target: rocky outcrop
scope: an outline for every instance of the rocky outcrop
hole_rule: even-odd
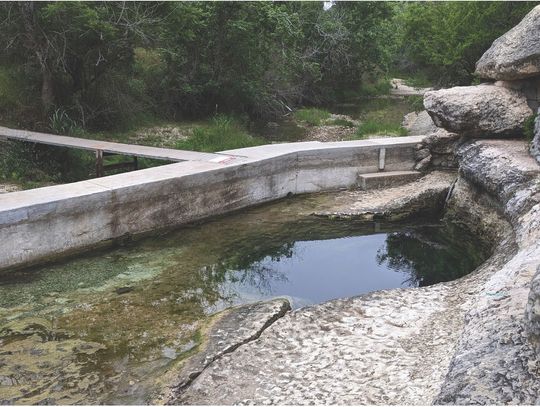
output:
[[[493,84],[496,86],[507,88],[522,93],[525,97],[529,106],[535,112],[540,106],[540,78],[536,77],[528,79],[512,81],[498,81]]]
[[[540,265],[536,274],[532,281],[526,311],[527,328],[530,340],[536,348],[538,354],[540,355]]]
[[[446,169],[457,168],[457,163],[455,155],[455,150],[461,141],[462,137],[454,133],[450,133],[443,129],[438,129],[424,138],[422,142],[415,146],[415,157],[417,161],[415,168],[418,171],[426,171],[432,169]]]
[[[534,336],[530,332],[536,330],[536,313],[525,311],[533,308],[526,304],[535,304],[537,296],[530,286],[540,262],[540,168],[527,153],[523,142],[499,140],[487,140],[463,144],[457,151],[462,178],[468,185],[469,197],[464,193],[454,194],[459,203],[449,202],[449,206],[461,208],[459,217],[478,212],[473,208],[484,199],[485,217],[494,216],[496,212],[502,213],[512,226],[505,237],[501,230],[492,234],[501,236],[500,245],[490,260],[499,263],[492,266],[492,271],[482,285],[482,289],[465,315],[465,324],[440,392],[434,404],[538,404],[540,400],[540,360]],[[482,224],[488,219],[471,219],[471,224]]]
[[[462,87],[457,87],[435,91],[427,92],[424,98],[424,105],[436,125],[452,132],[471,137],[490,137],[518,135],[522,132],[524,123],[533,113],[528,105],[525,97],[521,93],[507,88],[484,84],[476,86]]]
[[[484,78],[499,80],[516,80],[538,75],[540,74],[540,6],[536,6],[518,25],[493,42],[492,46],[485,52],[476,65],[476,74]]]
[[[534,133],[533,139],[531,143],[530,150],[531,153],[540,164],[540,115],[538,114],[535,120]],[[539,113],[540,113],[540,108],[538,112]]]
[[[264,331],[257,340],[251,341],[213,362],[182,392],[174,393],[167,402],[193,404],[460,404],[535,404],[540,402],[540,367],[534,334],[538,327],[536,305],[539,297],[529,289],[540,259],[540,168],[527,153],[524,142],[504,140],[465,141],[456,147],[460,168],[460,176],[446,202],[446,217],[458,217],[481,240],[486,239],[496,243],[492,257],[471,274],[456,281],[412,289],[385,290],[353,298],[332,301],[287,313]],[[354,213],[368,210],[374,196],[360,193],[355,201]]]
[[[420,112],[412,112],[405,115],[401,126],[408,130],[408,135],[413,136],[425,135],[430,134],[436,132],[438,128],[433,121],[429,115],[427,111],[424,110]]]

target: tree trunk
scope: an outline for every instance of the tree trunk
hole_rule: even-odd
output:
[[[48,115],[54,103],[53,77],[49,64],[48,56],[49,46],[47,39],[40,34],[41,31],[35,13],[35,3],[30,1],[18,3],[21,12],[28,42],[27,48],[34,52],[41,69],[42,81],[41,96],[42,112],[44,116]]]
[[[47,65],[42,65],[42,80],[41,97],[41,101],[43,113],[46,117],[50,112],[54,103],[53,75]]]

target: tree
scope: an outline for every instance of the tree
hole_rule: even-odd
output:
[[[459,85],[470,84],[474,77],[475,63],[490,46],[493,41],[518,23],[536,4],[531,2],[487,2],[427,2],[409,3],[403,9],[398,18],[403,21],[401,43],[405,56],[410,59],[416,69],[425,72],[434,80],[442,85]]]

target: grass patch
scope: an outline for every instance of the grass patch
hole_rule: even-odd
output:
[[[407,131],[401,125],[404,115],[412,111],[411,102],[408,98],[402,99],[378,99],[366,99],[362,107],[362,112],[360,116],[361,123],[354,134],[353,138],[360,139],[373,135],[390,136],[403,136],[407,135]]]
[[[355,134],[356,138],[364,138],[370,135],[400,136],[405,136],[408,134],[406,129],[399,124],[391,123],[381,123],[380,121],[369,119],[360,124]]]
[[[193,129],[193,133],[185,140],[178,141],[175,147],[179,149],[207,152],[213,152],[241,148],[254,146],[264,144],[264,140],[249,135],[233,118],[223,115],[218,115],[211,120],[210,125]]]
[[[360,92],[360,96],[369,97],[380,96],[389,94],[392,87],[390,82],[387,78],[383,78],[371,83],[366,83],[361,86]]]
[[[305,122],[311,125],[316,126],[320,125],[323,120],[330,118],[330,112],[322,109],[314,108],[304,108],[296,111],[294,114],[295,119],[299,121]]]

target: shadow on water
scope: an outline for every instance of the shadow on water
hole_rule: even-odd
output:
[[[301,213],[312,213],[318,202],[315,198],[300,197],[252,209],[135,242],[124,247],[102,251],[57,264],[0,275],[0,403],[52,404],[57,403],[145,403],[159,385],[155,380],[171,362],[178,361],[194,352],[201,340],[201,331],[212,314],[230,306],[280,296],[290,297],[295,308],[387,288],[423,286],[457,278],[473,270],[488,254],[486,249],[478,247],[469,235],[456,226],[433,221],[413,224],[397,224],[322,220]]]

